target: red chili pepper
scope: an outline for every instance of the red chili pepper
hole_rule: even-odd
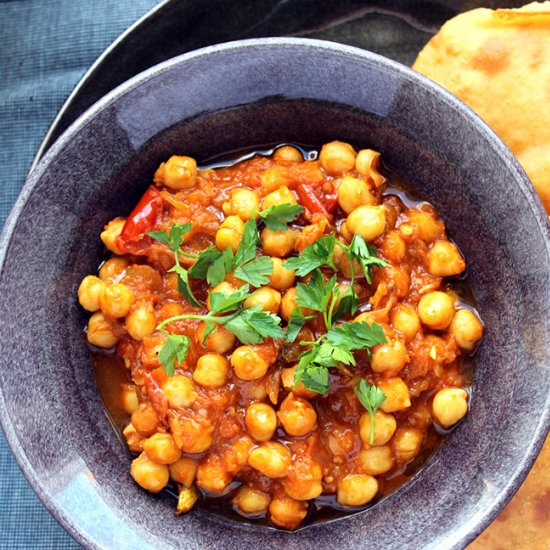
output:
[[[144,194],[137,205],[131,213],[124,225],[118,240],[118,244],[121,245],[122,249],[126,249],[129,243],[134,243],[144,237],[147,231],[152,228],[158,216],[162,211],[163,202],[160,193],[156,187],[150,186]]]
[[[337,203],[337,194],[334,192],[324,194],[323,201],[316,195],[312,187],[303,183],[298,183],[295,188],[301,204],[307,208],[311,214],[321,214],[328,217],[330,213],[335,210]]]

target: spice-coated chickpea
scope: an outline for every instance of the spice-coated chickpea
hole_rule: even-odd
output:
[[[270,278],[269,286],[279,291],[286,290],[294,285],[295,277],[295,271],[287,269],[283,266],[283,260],[275,257],[271,259],[273,268],[269,280]]]
[[[434,330],[442,330],[448,327],[451,322],[455,311],[453,298],[449,294],[439,291],[433,291],[423,296],[418,304],[418,314],[423,324]]]
[[[280,314],[283,319],[288,322],[294,310],[299,307],[303,315],[306,316],[312,315],[313,311],[297,304],[297,287],[293,287],[288,289],[285,293],[282,298],[280,309]]]
[[[204,341],[204,346],[209,350],[221,354],[226,353],[233,348],[236,342],[236,336],[220,325],[217,325]],[[201,323],[198,330],[198,340],[202,345],[203,341],[203,338],[206,327],[204,323]]]
[[[406,365],[409,360],[409,358],[406,347],[401,340],[395,339],[395,340],[382,344],[376,346],[372,352],[371,367],[374,372],[379,373],[390,371],[395,374],[399,372]]]
[[[384,257],[391,262],[398,263],[403,260],[407,252],[406,243],[398,231],[391,230],[384,236],[383,241],[379,248]]]
[[[99,310],[99,298],[106,287],[104,281],[97,277],[92,275],[87,275],[82,281],[78,290],[78,297],[80,305],[88,311],[93,312]]]
[[[423,439],[422,432],[415,428],[406,427],[398,429],[394,437],[393,442],[394,450],[396,459],[400,463],[408,462],[416,456],[420,450]]]
[[[367,183],[361,179],[349,176],[345,176],[339,184],[337,189],[339,206],[348,214],[349,214],[358,207],[364,205],[372,205],[376,204],[376,199],[372,194]]]
[[[187,156],[172,155],[166,163],[161,164],[155,175],[155,182],[157,177],[161,177],[164,184],[171,189],[177,191],[194,187],[198,173],[196,160]]]
[[[428,270],[430,274],[441,277],[447,277],[461,274],[466,269],[466,264],[457,247],[452,243],[448,241],[437,241],[431,247],[428,254]]]
[[[453,335],[458,345],[463,349],[469,351],[473,350],[478,341],[480,340],[483,334],[483,325],[473,312],[467,309],[461,309],[456,311],[452,319],[449,329],[449,333]]]
[[[323,489],[322,485],[323,471],[320,465],[308,454],[304,453],[294,457],[290,468],[287,475],[281,482],[286,492],[291,498],[304,501],[316,498],[321,494]]]
[[[186,457],[181,457],[181,458],[169,465],[170,476],[172,480],[187,487],[191,487],[195,479],[198,461],[194,459]]]
[[[250,466],[271,479],[276,479],[286,476],[291,463],[292,454],[290,450],[281,443],[271,441],[262,444],[251,451],[248,457],[248,463]]]
[[[454,425],[465,416],[468,410],[468,393],[461,388],[443,388],[437,392],[433,400],[432,408],[435,419],[441,426],[448,428]]]
[[[323,145],[319,155],[319,159],[322,167],[329,175],[337,175],[343,172],[352,170],[354,168],[356,159],[356,152],[350,144],[338,141],[334,141]]]
[[[390,321],[394,329],[402,334],[406,342],[411,341],[417,334],[420,328],[420,320],[416,311],[410,306],[400,304],[393,308],[390,314]]]
[[[144,451],[140,456],[133,460],[130,470],[132,478],[143,488],[151,492],[156,493],[160,492],[168,483],[169,479],[169,471],[167,466],[163,464],[158,464],[150,460]]]
[[[291,162],[296,163],[300,163],[304,161],[304,157],[300,151],[294,147],[286,145],[278,148],[274,151],[273,156],[274,160],[279,161]]]
[[[389,446],[384,445],[361,450],[359,457],[359,462],[364,473],[375,476],[376,475],[380,475],[385,473],[392,469],[394,461],[391,449]]]
[[[285,257],[293,252],[298,233],[295,229],[289,228],[285,230],[272,230],[266,227],[261,232],[260,236],[261,236],[262,247],[265,253],[270,256]]]
[[[276,314],[278,313],[281,302],[281,295],[278,291],[266,286],[259,288],[248,298],[244,301],[244,307],[248,307],[261,306],[264,311]]]
[[[240,244],[244,231],[244,223],[240,217],[232,215],[227,217],[222,223],[215,236],[215,243],[217,248],[222,251],[228,248],[232,250],[235,254]]]
[[[236,215],[244,221],[257,218],[256,212],[260,209],[260,200],[257,192],[243,188],[233,189],[229,201],[223,204],[222,209],[226,215]]]
[[[377,385],[386,397],[385,401],[380,405],[380,408],[383,412],[390,413],[402,410],[411,406],[410,395],[407,385],[401,378],[396,377],[380,381]]]
[[[289,173],[287,167],[281,166],[274,166],[264,171],[261,176],[262,188],[266,191],[270,192],[275,190],[284,185],[288,185],[290,182]]]
[[[266,210],[272,206],[287,204],[295,205],[297,202],[292,192],[285,184],[277,189],[265,196],[262,202],[262,210]]]
[[[376,187],[380,187],[385,182],[385,178],[381,175],[379,170],[380,160],[380,153],[370,149],[363,149],[358,152],[355,165],[357,172],[373,181],[373,182]]]
[[[378,491],[378,481],[372,476],[365,474],[349,474],[342,479],[338,485],[337,496],[338,503],[343,506],[361,506],[366,504],[372,500],[376,495]]]
[[[125,270],[129,265],[130,263],[127,258],[121,257],[114,257],[104,262],[100,269],[98,274],[100,279],[104,281],[113,281],[123,276]]]
[[[124,253],[117,244],[117,239],[120,235],[123,228],[126,222],[126,218],[117,218],[112,220],[105,226],[104,231],[100,235],[100,237],[105,246],[112,252],[119,255]]]
[[[148,437],[152,435],[156,432],[159,425],[159,420],[157,415],[152,406],[144,403],[137,408],[132,414],[131,419],[132,424],[137,431],[143,436]]]
[[[269,506],[270,519],[275,525],[289,530],[296,529],[306,517],[308,506],[306,502],[296,500],[284,495],[279,495],[273,498]]]
[[[112,318],[118,318],[123,317],[129,312],[131,305],[135,302],[135,297],[131,290],[126,285],[119,283],[117,283],[110,286],[107,286],[101,294],[98,301],[102,312],[105,315]]]
[[[226,358],[222,355],[214,353],[209,353],[200,357],[197,362],[193,375],[194,381],[204,387],[217,388],[223,386],[226,382],[229,370],[229,363]]]
[[[411,209],[408,213],[408,224],[412,229],[415,236],[426,243],[430,243],[440,238],[444,235],[445,229],[444,223],[429,212]]]
[[[96,312],[89,318],[86,335],[88,343],[101,348],[108,349],[112,348],[119,340],[118,336],[114,332],[111,324],[101,312]]]
[[[131,414],[137,409],[139,405],[139,401],[137,391],[137,387],[132,384],[125,384],[121,386],[120,400],[120,404],[123,410],[129,414]]]
[[[197,485],[204,490],[214,493],[222,493],[230,482],[233,479],[224,467],[221,459],[218,455],[210,454],[200,461],[197,467],[196,474]]]
[[[161,386],[161,388],[169,403],[170,407],[175,408],[182,408],[191,406],[197,398],[197,393],[194,386],[193,381],[184,375],[177,374],[167,378]]]
[[[167,433],[157,433],[154,434],[143,442],[143,450],[147,455],[149,459],[158,464],[171,464],[177,461],[181,456],[181,451],[177,446],[171,434]]]
[[[293,393],[289,393],[286,398],[282,402],[277,415],[287,433],[292,436],[303,436],[315,429],[317,422],[317,415],[312,405],[307,401],[303,399],[295,397]]]
[[[232,366],[237,377],[243,380],[254,380],[263,377],[266,373],[269,367],[269,363],[254,349],[254,346],[244,345],[236,348],[231,355],[230,360]]]
[[[172,417],[169,421],[170,430],[177,445],[184,453],[196,454],[204,452],[212,446],[213,442],[213,434],[214,428],[208,420],[202,419],[200,421],[194,418]]]
[[[368,242],[373,241],[383,233],[386,225],[385,208],[383,205],[379,206],[364,205],[357,208],[348,215],[346,222],[347,229],[352,233],[360,235]]]
[[[391,414],[386,413],[380,410],[377,410],[374,415],[374,432],[372,445],[377,446],[386,444],[392,437],[396,431],[397,423],[395,417]],[[359,423],[359,431],[362,442],[366,445],[371,445],[371,420],[369,412],[365,412],[360,418]]]
[[[270,501],[270,496],[266,493],[248,486],[243,486],[239,488],[232,501],[234,506],[246,514],[259,514],[265,512],[268,508]]]
[[[125,322],[125,328],[133,339],[141,341],[146,337],[151,335],[155,331],[157,323],[154,309],[152,303],[148,302],[145,302],[138,305],[127,314]]]
[[[142,444],[145,439],[134,427],[131,422],[124,428],[122,433],[126,440],[128,447],[131,452],[140,453],[142,450]]]
[[[247,407],[245,418],[245,423],[249,434],[257,441],[269,441],[272,437],[277,427],[277,415],[272,407],[265,403],[253,403]]]

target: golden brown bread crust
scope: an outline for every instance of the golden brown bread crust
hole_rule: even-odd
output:
[[[491,10],[482,8],[461,14],[447,22],[419,54],[413,68],[439,83],[465,102],[485,120],[512,150],[524,168],[537,190],[548,213],[550,211],[550,0],[542,3],[536,2],[517,10]]]

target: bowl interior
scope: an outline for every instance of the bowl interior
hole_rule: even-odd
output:
[[[71,127],[32,174],[5,230],[3,241],[5,255],[0,280],[0,332],[4,346],[0,367],[2,421],[17,458],[41,497],[77,540],[91,547],[122,548],[172,547],[187,548],[254,548],[267,543],[271,548],[414,547],[462,546],[482,529],[518,486],[536,454],[548,427],[549,363],[549,232],[540,206],[520,168],[502,144],[465,107],[414,73],[364,51],[312,41],[274,39],[214,48],[187,55],[153,69],[115,91]],[[176,518],[168,495],[152,496],[139,489],[129,478],[129,457],[108,421],[98,396],[81,332],[86,316],[75,300],[81,277],[95,271],[103,250],[97,234],[111,217],[128,213],[150,181],[157,165],[173,153],[187,154],[201,160],[246,147],[284,142],[318,146],[335,138],[381,151],[387,166],[405,178],[440,210],[449,232],[467,257],[476,305],[486,325],[486,335],[478,356],[471,412],[424,469],[408,484],[367,511],[291,534],[234,522],[200,511]]]

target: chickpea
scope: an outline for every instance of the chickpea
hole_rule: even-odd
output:
[[[334,250],[333,259],[335,264],[346,279],[352,279],[352,272],[356,279],[364,278],[364,274],[360,264],[357,260],[353,260],[351,264],[341,248],[337,245]],[[341,228],[345,227],[345,223],[341,223]],[[353,237],[348,240],[351,241]]]
[[[135,482],[143,488],[153,493],[158,493],[168,484],[169,478],[169,471],[167,466],[163,464],[158,464],[150,460],[144,452],[131,463],[130,473]]]
[[[433,330],[442,330],[448,327],[451,322],[455,311],[453,298],[449,295],[440,291],[433,291],[423,296],[418,304],[418,312],[421,322]]]
[[[352,170],[354,168],[356,159],[356,152],[350,144],[338,141],[334,141],[323,145],[319,155],[319,159],[322,167],[329,175],[338,175],[343,172]]]
[[[273,523],[280,527],[291,530],[296,529],[306,517],[308,506],[306,502],[298,501],[285,495],[283,496],[276,496],[271,502],[269,506],[270,518]]]
[[[390,320],[393,328],[402,334],[406,342],[411,341],[417,334],[420,328],[420,320],[415,310],[409,306],[400,304],[393,308],[390,315]]]
[[[126,222],[126,218],[117,218],[112,220],[104,227],[104,231],[100,235],[100,237],[105,246],[112,252],[118,255],[120,255],[124,253],[117,244],[117,240],[120,235],[123,228]]]
[[[242,188],[238,188],[233,190],[229,201],[223,204],[222,209],[226,215],[236,215],[244,221],[255,219],[258,217],[256,213],[260,208],[260,200],[258,194],[254,191]]]
[[[146,437],[149,437],[155,433],[159,425],[159,420],[155,411],[151,405],[142,404],[132,413],[131,420],[133,426],[140,434]]]
[[[247,465],[248,456],[251,450],[256,445],[248,435],[245,435],[240,437],[231,444],[231,446],[224,451],[223,460],[224,468],[231,474],[236,474],[243,470]]]
[[[433,400],[432,408],[435,419],[439,424],[445,428],[449,428],[455,424],[465,416],[468,410],[468,394],[463,388],[443,388],[437,392]]]
[[[244,223],[240,217],[231,215],[224,220],[216,233],[215,239],[215,243],[218,249],[223,251],[229,247],[235,254],[240,244],[244,231]]]
[[[420,450],[423,438],[422,434],[419,429],[406,427],[398,429],[394,437],[393,444],[396,458],[399,463],[405,463],[410,461],[417,455]]]
[[[272,264],[273,268],[270,277],[269,285],[273,288],[279,291],[285,290],[293,286],[295,279],[295,271],[284,268],[283,261],[279,258],[272,258]]]
[[[379,173],[380,156],[379,152],[369,149],[363,149],[358,152],[355,165],[357,171],[362,175],[371,179],[377,188],[381,186],[385,182],[385,178]]]
[[[466,264],[457,247],[452,243],[448,241],[437,241],[431,247],[428,254],[428,270],[431,275],[442,277],[447,277],[461,274],[466,269]]]
[[[290,450],[281,443],[271,441],[262,444],[251,451],[248,457],[248,465],[271,479],[280,478],[286,476],[291,463],[292,454]]]
[[[137,389],[135,385],[131,384],[123,384],[121,388],[120,403],[123,409],[126,413],[131,414],[138,408],[139,404]]]
[[[376,495],[378,491],[378,481],[372,476],[365,474],[348,474],[338,483],[337,498],[338,503],[343,506],[361,506],[366,504],[372,500]]]
[[[266,210],[272,206],[275,206],[285,204],[289,204],[293,205],[297,204],[296,199],[293,194],[287,186],[284,185],[265,196],[262,202],[262,209]]]
[[[101,312],[96,312],[89,318],[87,329],[87,341],[91,344],[98,347],[106,349],[110,349],[118,342],[119,338],[114,332],[110,323]]]
[[[130,422],[124,429],[122,433],[126,440],[128,447],[131,452],[140,453],[142,450],[142,444],[145,438],[139,433]]]
[[[192,157],[174,155],[169,158],[167,162],[161,164],[154,177],[155,182],[159,181],[171,189],[177,191],[194,187],[198,173],[196,161]]]
[[[222,459],[217,455],[211,454],[207,456],[198,464],[196,472],[197,485],[201,488],[210,492],[217,493],[222,493],[230,482],[231,482],[232,478],[223,466]]]
[[[129,266],[130,262],[125,258],[120,257],[116,257],[110,259],[103,263],[99,271],[99,278],[105,281],[112,281],[119,278],[123,276],[125,269]]]
[[[346,225],[345,221],[341,221],[343,222],[339,224],[338,230],[340,234],[343,238],[345,242],[349,243],[353,240],[353,235],[349,230]],[[336,247],[335,250],[340,250],[342,258],[344,256],[342,250],[338,247]]]
[[[371,363],[372,370],[377,373],[383,373],[389,371],[396,375],[409,362],[409,357],[406,348],[402,341],[397,339],[390,342],[378,345],[373,349]]]
[[[171,479],[177,483],[189,488],[193,485],[195,478],[198,461],[194,459],[186,457],[182,457],[168,466]]]
[[[361,451],[359,455],[359,462],[364,473],[374,476],[384,474],[392,469],[394,461],[390,446],[380,446],[378,447],[368,448]]]
[[[413,209],[413,210],[408,211],[409,224],[412,228],[414,235],[421,240],[429,244],[444,235],[445,226],[443,222],[428,212]]]
[[[277,415],[287,433],[293,436],[303,436],[314,430],[317,424],[317,415],[312,405],[307,401],[303,399],[295,397],[291,391],[282,402]]]
[[[273,159],[277,161],[291,162],[296,163],[300,163],[304,161],[304,157],[300,151],[294,147],[286,145],[278,148],[274,151],[273,155]]]
[[[384,233],[386,223],[385,208],[383,205],[379,206],[364,205],[357,208],[349,214],[345,223],[347,228],[351,233],[360,235],[369,243]]]
[[[294,249],[294,247],[298,234],[297,230],[290,228],[283,230],[279,230],[275,231],[265,227],[261,232],[262,247],[265,253],[270,256],[285,257],[289,255]]]
[[[281,294],[272,288],[266,286],[258,289],[248,298],[244,302],[244,307],[262,306],[263,311],[270,312],[277,315],[281,301]]]
[[[293,287],[288,289],[282,298],[280,309],[280,314],[283,319],[288,322],[294,310],[299,307],[304,316],[308,316],[313,314],[313,311],[311,309],[297,305],[297,287]]]
[[[300,381],[295,387],[294,383],[294,379],[296,370],[296,366],[292,366],[294,367],[284,368],[281,372],[281,380],[285,389],[289,392],[293,392],[295,396],[302,397],[307,399],[311,399],[315,397],[320,394],[309,389]]]
[[[274,166],[264,171],[261,176],[261,180],[263,189],[270,192],[275,190],[284,185],[288,185],[290,181],[288,170],[286,167],[280,166]]]
[[[361,439],[364,445],[372,445],[376,446],[385,445],[392,437],[396,431],[397,423],[395,418],[392,414],[388,414],[378,409],[374,415],[374,431],[373,442],[371,443],[371,420],[370,415],[367,411],[360,417],[359,424],[359,431]]]
[[[225,357],[219,354],[211,353],[202,356],[198,359],[193,376],[194,381],[204,387],[217,388],[223,386],[226,382],[229,369],[229,363]]]
[[[131,305],[135,302],[135,297],[131,290],[127,286],[120,283],[117,283],[110,286],[106,287],[99,297],[99,304],[104,315],[113,318],[118,318],[123,317],[129,312]]]
[[[467,309],[461,309],[456,311],[452,319],[449,329],[449,333],[453,335],[457,343],[462,349],[470,351],[473,350],[476,344],[481,338],[483,334],[483,325],[473,312]]]
[[[271,439],[277,427],[277,415],[272,407],[265,403],[254,403],[249,405],[246,411],[245,421],[248,432],[255,440],[263,442]]]
[[[136,307],[126,316],[125,325],[126,329],[132,338],[138,341],[142,341],[145,337],[149,336],[155,332],[157,323],[154,309],[152,304],[148,302],[143,302]]]
[[[99,310],[99,299],[105,288],[105,283],[99,278],[88,274],[82,281],[78,290],[78,298],[81,306],[88,311],[93,312]]]
[[[409,390],[404,381],[398,377],[380,381],[377,385],[386,397],[385,401],[379,406],[381,410],[386,413],[392,413],[410,407],[411,404]]]
[[[170,430],[177,445],[184,453],[196,454],[201,453],[209,449],[213,443],[213,434],[214,428],[208,420],[202,419],[198,420],[193,418],[173,417],[169,421]]]
[[[206,302],[208,310],[211,310],[210,295],[215,293],[222,294],[226,296],[233,294],[237,290],[234,286],[229,283],[225,281],[222,281],[210,290],[209,295]]]
[[[171,435],[167,433],[156,433],[143,442],[143,450],[147,455],[149,459],[158,464],[171,464],[177,461],[181,456],[181,452]]]
[[[266,512],[270,502],[270,496],[262,491],[246,486],[241,486],[232,500],[234,506],[238,508],[240,512],[247,514],[261,514]]]
[[[349,214],[358,207],[364,205],[372,205],[376,204],[376,200],[370,191],[369,187],[365,181],[361,179],[349,176],[345,176],[341,181],[337,188],[338,196],[338,205],[348,214]]]
[[[176,374],[167,378],[161,387],[171,408],[182,408],[191,406],[197,398],[197,394],[193,382],[185,375]]]
[[[288,496],[294,499],[303,501],[313,499],[319,496],[323,492],[322,484],[323,472],[321,466],[307,454],[301,454],[293,459],[292,465],[287,475],[281,482]]]
[[[230,357],[230,361],[236,375],[236,376],[242,380],[254,380],[263,377],[266,373],[269,367],[269,363],[253,348],[255,346],[245,345],[236,348]]]
[[[221,354],[226,353],[234,347],[236,340],[236,336],[220,325],[217,325],[204,341],[204,346],[209,350]],[[204,323],[202,323],[199,328],[198,333],[198,339],[200,343],[202,343],[205,329],[206,327]]]
[[[402,262],[407,252],[407,250],[405,242],[398,231],[392,230],[385,235],[382,243],[379,249],[387,260],[396,263]]]

